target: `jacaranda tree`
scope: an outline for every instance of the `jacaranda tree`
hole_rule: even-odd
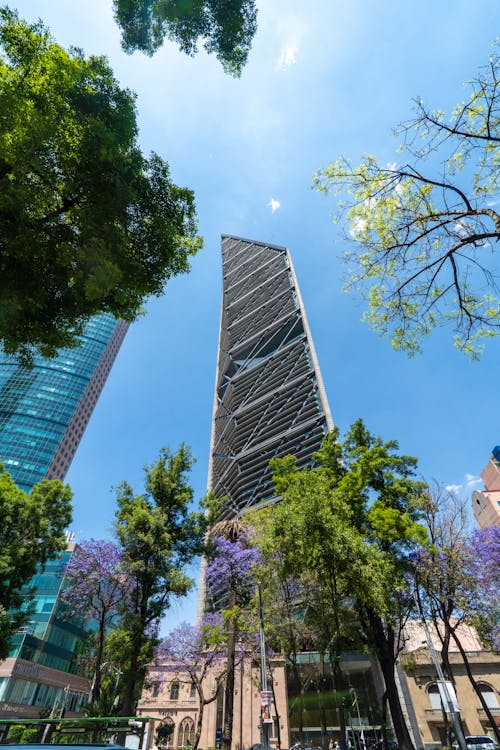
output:
[[[133,583],[122,566],[122,552],[115,543],[107,540],[90,539],[79,542],[65,572],[66,586],[63,592],[63,597],[73,613],[77,614],[86,621],[92,620],[98,625],[94,635],[95,647],[92,663],[93,675],[91,702],[98,704],[101,696],[102,673],[106,638],[108,633],[117,622],[120,614],[132,594]]]
[[[200,626],[196,627],[187,623],[183,623],[169,633],[162,641],[157,650],[155,660],[150,675],[153,680],[183,683],[194,687],[198,697],[198,707],[195,734],[192,745],[193,750],[197,750],[201,734],[205,707],[216,700],[227,674],[228,663],[227,652],[227,640],[228,632],[222,615],[213,613],[205,616]]]
[[[233,713],[235,670],[238,642],[245,634],[245,613],[255,589],[255,581],[253,575],[253,568],[258,558],[258,552],[252,545],[245,526],[239,518],[214,527],[220,532],[226,531],[226,536],[217,536],[211,540],[210,559],[206,569],[206,583],[208,595],[223,617],[227,631],[227,664],[224,699],[225,710],[222,737],[222,750],[230,750],[232,741]]]

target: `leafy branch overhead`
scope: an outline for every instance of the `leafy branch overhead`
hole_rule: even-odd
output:
[[[196,54],[199,40],[203,40],[203,48],[210,54],[215,54],[226,72],[234,76],[239,76],[246,62],[257,27],[257,11],[254,0],[113,0],[116,20],[122,31],[122,45],[125,51],[129,53],[138,50],[151,55],[159,49],[166,38],[178,44],[181,50],[189,55]]]
[[[315,187],[326,194],[333,190],[339,197],[337,219],[346,221],[345,238],[349,246],[345,256],[347,267],[347,288],[357,290],[368,298],[369,307],[365,317],[377,332],[391,336],[394,347],[412,354],[420,350],[422,338],[438,325],[449,324],[453,328],[456,346],[475,357],[480,353],[485,338],[498,334],[500,327],[500,298],[497,285],[497,265],[495,253],[500,235],[499,191],[500,143],[500,57],[495,46],[487,64],[467,86],[467,99],[454,109],[450,117],[431,109],[419,98],[415,103],[415,116],[395,131],[403,140],[400,150],[408,160],[404,163],[381,166],[374,156],[365,156],[358,166],[343,157],[321,170],[314,177]]]
[[[149,295],[161,295],[169,278],[189,270],[189,258],[200,248],[192,191],[177,187],[171,180],[168,165],[155,153],[146,159],[137,145],[135,97],[128,89],[121,89],[104,57],[85,58],[79,49],[67,51],[58,46],[41,23],[29,24],[19,19],[15,12],[3,7],[0,11],[0,186],[2,197],[0,208],[0,295],[3,303],[0,318],[0,340],[6,353],[17,353],[29,361],[35,351],[53,357],[59,347],[76,345],[84,323],[95,314],[108,312],[129,321],[136,318]]]

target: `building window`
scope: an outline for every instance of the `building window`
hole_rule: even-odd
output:
[[[193,681],[190,686],[190,698],[195,698],[197,690],[196,689],[196,685]]]
[[[438,686],[437,684],[433,684],[428,687],[428,690],[427,690],[431,707],[431,709],[441,711],[442,707]]]
[[[178,745],[180,748],[184,748],[191,747],[193,743],[194,739],[194,721],[190,718],[186,716],[181,723],[179,728]]]
[[[170,695],[170,700],[178,700],[179,696],[179,683],[175,682],[171,684]]]
[[[493,688],[485,683],[479,683],[478,687],[483,697],[488,708],[493,709],[499,709],[499,703],[497,697]]]
[[[152,697],[157,697],[159,693],[160,687],[160,683],[158,682],[153,682],[152,685]]]

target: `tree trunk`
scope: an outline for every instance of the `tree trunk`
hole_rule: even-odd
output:
[[[105,625],[104,616],[102,615],[100,619],[98,633],[98,643],[95,661],[95,679],[93,683],[91,697],[91,702],[98,702],[100,698],[101,694],[102,675],[101,674],[105,635]]]
[[[234,706],[235,663],[236,641],[236,627],[232,617],[229,624],[228,641],[228,665],[225,685],[224,702],[224,719],[222,737],[222,750],[231,750]],[[236,601],[235,591],[231,591],[229,609],[234,609]]]
[[[400,750],[415,750],[403,713],[396,682],[395,671],[395,657],[394,650],[395,636],[392,628],[385,629],[383,619],[367,608],[365,612],[368,622],[370,642],[378,659],[384,679],[387,699],[398,744]]]
[[[139,651],[134,644],[132,648],[132,652],[130,656],[129,666],[126,677],[125,683],[124,692],[120,714],[123,716],[132,716],[134,709],[134,703],[136,679],[137,679]]]
[[[344,698],[345,683],[340,665],[340,655],[331,652],[330,657],[332,668],[333,682],[337,700],[337,710],[339,719],[340,739],[340,744],[341,750],[346,750],[347,746],[346,737],[346,732],[345,713],[343,704]],[[341,697],[339,702],[338,698],[339,694]]]
[[[199,743],[201,735],[204,710],[205,701],[204,701],[202,696],[200,694],[199,706],[199,710],[194,739],[192,747],[192,750],[197,750]]]
[[[292,661],[292,671],[295,681],[297,691],[298,705],[298,726],[299,738],[301,742],[304,740],[304,721],[303,717],[304,709],[304,694],[300,672],[296,659],[296,655],[294,651],[294,658]]]
[[[320,675],[318,681],[317,692],[319,704],[321,734],[321,744],[324,749],[327,745],[327,729],[325,705],[321,692],[324,685],[325,675],[325,668],[324,653],[320,652]]]
[[[469,661],[466,653],[454,629],[452,632],[452,636],[458,648],[464,663],[467,675],[486,715],[496,738],[497,744],[500,744],[500,729],[496,723],[495,719],[492,714],[490,708],[488,707],[483,695],[479,688],[471,670]]]

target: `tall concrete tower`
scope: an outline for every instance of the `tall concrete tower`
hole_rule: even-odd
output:
[[[116,320],[111,314],[103,314],[90,320],[81,337],[81,345],[75,348],[62,350],[57,357],[48,360],[36,355],[32,369],[21,367],[14,357],[0,353],[0,460],[22,490],[29,492],[35,484],[44,478],[64,479],[123,340],[129,324]]]
[[[297,457],[299,467],[306,466],[333,424],[303,304],[289,251],[285,247],[223,235],[222,241],[223,291],[209,470],[209,488],[219,497],[227,497],[220,517],[232,518],[243,514],[247,509],[265,505],[276,500],[269,465],[271,458],[292,454]]]

